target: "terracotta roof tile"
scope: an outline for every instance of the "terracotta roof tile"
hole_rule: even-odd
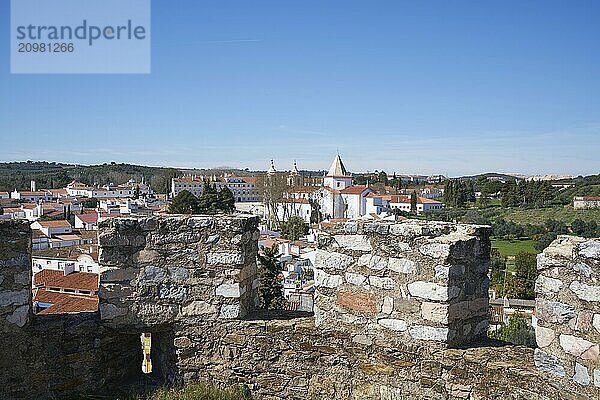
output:
[[[52,304],[52,306],[45,309],[38,314],[42,315],[61,314],[88,312],[94,312],[98,310],[98,295],[76,295],[64,293],[57,293],[48,291],[44,289],[35,289],[34,297],[34,301],[37,302]]]
[[[39,220],[35,222],[39,223],[42,227],[69,227],[71,226],[69,222],[65,220],[51,221],[47,221]]]
[[[63,271],[59,270],[50,270],[46,269],[39,272],[34,275],[34,285],[38,286],[42,285],[46,287],[54,287],[66,289],[74,289],[94,291],[98,291],[99,279],[99,275],[94,273],[80,272],[74,272],[65,276]]]

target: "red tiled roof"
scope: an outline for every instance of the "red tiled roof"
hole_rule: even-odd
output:
[[[63,271],[57,270],[50,270],[46,269],[39,272],[34,275],[34,286],[43,285],[46,287],[53,287],[67,289],[74,289],[94,291],[98,291],[99,279],[99,275],[94,273],[80,272],[74,272],[65,276]]]
[[[89,223],[88,224],[92,223],[96,223],[98,220],[98,214],[96,213],[91,213],[87,214],[78,214],[74,217],[85,223]]]
[[[584,196],[583,199],[583,201],[600,201],[600,196]]]
[[[22,192],[17,192],[22,196],[45,196],[47,193],[43,191],[34,191],[36,192],[28,191],[20,191]]]
[[[285,203],[291,203],[306,204],[310,204],[309,200],[304,198],[302,198],[296,199],[292,198],[290,199],[284,199],[280,202]]]
[[[50,292],[42,288],[38,289],[35,289],[34,301],[44,303],[52,304],[52,306],[38,313],[41,315],[74,313],[87,312],[94,312],[98,310],[98,295],[75,295],[71,294]]]
[[[71,226],[69,222],[65,220],[51,221],[47,221],[39,220],[35,222],[39,223],[42,227],[69,227]]]
[[[417,200],[418,203],[423,204],[443,204],[442,202],[427,198],[423,197],[418,197]]]
[[[316,189],[316,187],[304,186],[294,186],[288,190],[288,192],[293,193],[311,193],[315,191]]]

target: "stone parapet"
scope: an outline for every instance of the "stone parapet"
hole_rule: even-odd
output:
[[[563,235],[559,237],[538,256],[537,261],[538,277],[535,284],[536,296],[536,339],[538,346],[535,353],[535,364],[541,370],[571,381],[590,390],[595,396],[600,396],[600,239],[587,239]]]
[[[0,222],[0,332],[10,332],[17,331],[26,325],[31,316],[31,304],[32,298],[31,281],[31,231],[29,226],[26,222],[9,220]]]
[[[336,327],[354,333],[354,341],[358,343],[370,343],[377,340],[385,340],[454,347],[468,343],[486,334],[488,325],[489,249],[490,227],[413,220],[398,223],[353,221],[334,224],[319,235],[317,253],[315,259],[315,322],[317,326]]]
[[[100,247],[100,313],[102,321],[108,325],[134,328],[153,327],[176,322],[192,323],[196,319],[208,320],[241,318],[253,310],[257,301],[257,268],[256,259],[258,234],[256,218],[242,215],[180,216],[110,219],[100,223],[99,241]]]

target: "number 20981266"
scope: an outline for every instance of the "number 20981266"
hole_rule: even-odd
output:
[[[60,53],[70,53],[74,52],[75,48],[73,43],[19,43],[17,49],[18,53],[27,53],[32,52],[39,53],[37,52]]]

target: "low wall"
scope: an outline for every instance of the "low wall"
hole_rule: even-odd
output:
[[[109,326],[125,329],[139,329],[174,323],[184,324],[192,323],[199,318],[204,320],[241,318],[255,309],[258,299],[257,248],[258,244],[257,218],[251,217],[175,217],[132,219],[110,219],[100,223],[99,243],[100,285],[99,295],[101,319]]]
[[[560,236],[539,255],[537,264],[539,275],[536,281],[536,314],[537,318],[536,339],[538,346],[535,355],[535,364],[541,370],[577,384],[582,387],[582,391],[600,397],[600,241],[569,236]]]

